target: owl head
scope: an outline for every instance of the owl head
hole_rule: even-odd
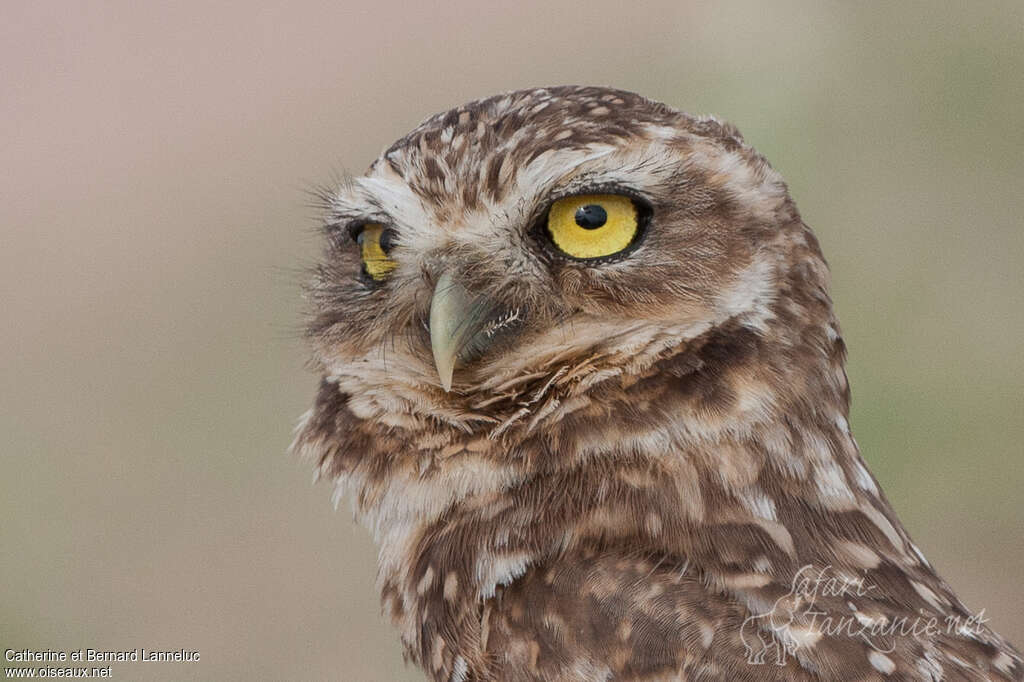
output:
[[[529,414],[535,428],[540,396],[565,403],[610,380],[620,387],[642,378],[656,362],[717,334],[765,336],[773,325],[794,326],[777,304],[797,289],[813,298],[823,292],[828,275],[812,235],[803,225],[779,174],[729,126],[711,118],[695,118],[632,93],[598,87],[558,87],[514,92],[473,102],[430,118],[385,151],[362,177],[351,178],[328,200],[327,250],[309,291],[313,314],[309,327],[317,359],[329,380],[339,384],[355,414],[399,425],[426,416],[468,431],[507,431],[518,418]]]

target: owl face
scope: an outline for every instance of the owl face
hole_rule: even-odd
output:
[[[579,366],[627,373],[631,362],[685,342],[727,322],[759,326],[778,290],[779,267],[793,234],[779,228],[798,220],[779,175],[729,127],[712,119],[695,119],[634,94],[599,88],[557,88],[518,92],[474,102],[433,117],[384,152],[364,176],[350,179],[330,200],[327,251],[310,292],[315,314],[310,329],[319,361],[347,392],[386,407],[389,414],[420,406],[474,408],[493,400],[520,398]]]

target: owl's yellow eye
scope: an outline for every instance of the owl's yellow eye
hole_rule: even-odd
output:
[[[555,246],[569,256],[579,259],[596,259],[613,255],[627,248],[638,235],[639,227],[638,211],[634,201],[624,195],[594,194],[565,197],[554,202],[548,213],[547,226],[550,237]]]
[[[355,239],[359,245],[364,272],[375,281],[382,281],[397,267],[397,263],[386,255],[391,250],[393,239],[393,231],[378,223],[369,223],[362,226]]]

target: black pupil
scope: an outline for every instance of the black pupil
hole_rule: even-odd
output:
[[[386,254],[390,252],[394,244],[394,232],[389,229],[384,229],[381,234],[379,240],[379,245],[382,251]]]
[[[579,207],[575,213],[575,221],[578,226],[589,230],[596,229],[604,225],[607,221],[607,212],[602,206],[594,204],[589,204]]]

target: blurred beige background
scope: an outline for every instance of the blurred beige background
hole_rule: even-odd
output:
[[[283,679],[414,680],[420,675],[403,665],[396,636],[378,615],[374,549],[346,510],[332,511],[329,486],[312,487],[310,466],[285,455],[293,424],[312,397],[316,379],[304,369],[298,282],[318,250],[315,215],[303,190],[343,170],[360,172],[380,150],[428,115],[469,99],[519,87],[568,83],[608,84],[638,91],[694,113],[715,113],[736,123],[785,175],[807,222],[816,229],[834,271],[834,293],[848,342],[854,399],[853,427],[865,454],[918,543],[968,603],[1019,645],[1024,645],[1024,494],[1024,353],[1024,124],[1024,3],[970,3],[734,3],[478,3],[206,3],[191,0],[164,7],[139,2],[5,3],[0,29],[0,226],[2,481],[0,485],[0,648],[198,648],[200,664],[114,666],[115,679]]]

